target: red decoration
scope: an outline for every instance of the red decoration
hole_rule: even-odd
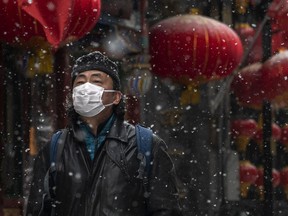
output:
[[[273,187],[277,187],[280,183],[280,178],[281,180],[280,173],[280,172],[274,168],[272,170],[272,181]],[[261,168],[258,168],[258,177],[255,183],[258,187],[259,186],[263,187],[264,181],[264,171],[263,167],[259,167]]]
[[[4,41],[11,44],[19,44],[27,42],[33,37],[46,37],[42,27],[40,23],[24,11],[21,8],[15,0],[10,1],[0,1],[0,17],[2,21],[0,27],[0,40]]]
[[[56,48],[65,43],[81,38],[94,27],[100,16],[100,0],[40,0],[36,1],[22,0],[17,0],[18,4],[14,1],[0,1],[0,13],[1,20],[5,20],[4,25],[1,25],[0,29],[1,33],[0,39],[10,43],[20,42],[21,43],[26,43],[34,37],[43,37],[45,34],[45,39],[54,47]]]
[[[262,63],[258,62],[260,63],[255,63],[247,66],[240,70],[236,76],[235,76],[233,81],[231,85],[231,89],[235,95],[236,97],[237,102],[242,106],[248,107],[256,109],[261,109],[262,105],[263,97],[262,85],[260,81],[262,76],[260,70],[262,66]]]
[[[276,153],[276,141],[278,141],[280,139],[281,135],[281,129],[277,124],[273,123],[272,124],[272,128],[271,145],[271,151],[274,156]],[[261,128],[259,128],[256,133],[254,137],[253,138],[259,146],[261,153],[263,152],[263,129]]]
[[[258,172],[256,167],[248,161],[241,161],[240,166],[240,182],[247,182],[251,184],[255,183],[258,177]]]
[[[239,36],[245,49],[249,49],[247,48],[251,46],[256,30],[252,27],[247,23],[240,23],[235,25],[235,30]],[[249,59],[248,57],[247,62],[248,64],[257,62],[261,61],[262,57],[262,50],[261,41],[258,39],[256,43],[253,48],[249,54]],[[258,42],[259,40],[260,44]]]
[[[281,129],[276,123],[272,123],[272,139],[275,141],[279,140],[281,136]],[[255,139],[257,141],[262,142],[263,138],[263,132],[262,128],[259,128],[256,133],[254,137],[252,138]]]
[[[260,200],[263,200],[264,198],[264,171],[263,167],[259,167],[258,170],[258,177],[255,183],[258,189],[260,197]],[[279,171],[274,168],[272,170],[272,185],[274,188],[280,185],[281,180],[281,176]]]
[[[281,178],[281,185],[284,186],[288,186],[288,167],[287,166],[283,168],[282,168],[280,172]]]
[[[252,28],[248,23],[239,23],[237,24],[236,25],[235,30],[241,39],[243,45],[246,50],[247,48],[251,46],[257,29]],[[285,49],[285,44],[286,46],[285,40],[283,34],[283,32],[279,32],[276,25],[274,23],[272,26],[272,36],[271,41],[272,55],[276,54],[277,53],[281,50]],[[253,45],[253,46],[250,52],[249,51],[249,56],[246,63],[249,64],[255,63],[261,61],[263,57],[263,53],[262,38],[261,34],[260,34]]]
[[[256,167],[249,161],[245,160],[240,162],[240,167],[239,171],[240,179],[240,187],[241,191],[240,193],[241,197],[246,198],[248,194],[249,187],[256,182],[256,181],[258,177],[258,171]]]
[[[288,167],[286,166],[287,167],[283,167],[280,172],[281,180],[281,185],[283,188],[286,195],[286,199],[288,199]]]
[[[191,81],[198,84],[214,79],[218,79],[229,75],[242,59],[243,49],[241,41],[237,34],[230,28],[226,25],[213,19],[199,15],[183,15],[173,17],[163,20],[152,26],[150,34],[150,48],[152,72],[161,77],[167,77],[171,78],[175,81],[188,85]]]
[[[273,22],[274,22],[279,29],[280,30],[288,31],[287,30],[288,26],[287,22],[288,18],[288,0],[274,0],[270,5],[268,10],[268,14]]]
[[[283,41],[282,32],[277,31],[275,25],[272,25],[271,27],[273,32],[271,36],[271,51],[272,55],[274,55],[285,48],[285,44]],[[253,63],[261,61],[263,57],[263,48],[262,35],[260,34],[257,39],[250,53],[249,54],[249,58],[247,63]],[[255,32],[256,34],[256,31]]]
[[[288,125],[286,125],[282,127],[281,130],[281,134],[280,143],[286,147],[286,150],[288,150]]]
[[[236,144],[238,153],[239,152],[245,152],[250,139],[254,136],[257,130],[257,123],[255,120],[251,119],[238,119],[240,120],[235,120],[231,122],[231,131],[232,137]]]
[[[276,106],[280,108],[286,107],[287,106],[288,96],[288,79],[287,81],[288,74],[288,51],[283,51],[273,56],[265,62],[264,63],[261,69],[260,73],[262,73],[261,83],[263,88],[263,91],[267,98],[268,99]]]
[[[260,109],[262,105],[262,101],[265,99],[269,100],[275,108],[282,108],[287,107],[288,103],[288,83],[287,79],[288,75],[288,50],[285,51],[281,51],[273,56],[262,64],[261,63],[257,63],[249,65],[241,70],[235,77],[231,86],[232,91],[236,94],[236,98],[240,105],[249,107],[251,108]]]

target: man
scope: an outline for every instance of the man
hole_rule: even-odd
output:
[[[174,216],[181,215],[177,198],[177,189],[175,183],[175,173],[174,166],[166,151],[166,144],[158,137],[153,134],[153,145],[152,149],[153,163],[148,183],[148,193],[145,193],[145,186],[142,180],[137,178],[140,161],[137,157],[137,146],[134,126],[124,121],[124,110],[117,65],[99,52],[93,52],[77,59],[72,71],[72,78],[73,88],[72,99],[73,105],[69,110],[70,123],[66,129],[68,131],[64,141],[64,146],[61,156],[61,166],[58,165],[56,182],[54,187],[55,197],[53,205],[53,214],[59,216],[140,216],[144,215],[159,216]],[[44,192],[44,177],[50,165],[50,145],[47,145],[39,154],[35,162],[33,179],[27,209],[27,215],[38,215],[43,203],[42,199]],[[45,215],[45,206],[40,215]]]

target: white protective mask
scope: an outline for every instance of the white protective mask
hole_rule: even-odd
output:
[[[104,88],[87,82],[84,84],[80,85],[73,88],[73,92],[72,96],[73,100],[73,105],[76,112],[82,116],[89,117],[95,116],[105,109],[105,107],[113,105],[113,103],[108,104],[104,105],[102,101],[102,96],[104,92],[115,92],[115,90],[104,90]]]

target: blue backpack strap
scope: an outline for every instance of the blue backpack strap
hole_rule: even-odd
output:
[[[58,131],[57,132],[53,134],[51,139],[50,146],[50,166],[47,172],[46,173],[44,180],[44,189],[45,193],[49,199],[52,197],[51,194],[52,193],[51,188],[51,184],[52,186],[55,182],[56,176],[56,164],[59,159],[61,156],[64,146],[64,141],[67,131],[66,129]]]
[[[140,159],[140,166],[138,170],[138,174],[137,178],[142,179],[148,178],[150,174],[152,167],[152,139],[153,135],[153,131],[138,124],[135,126],[136,130],[136,141],[138,149],[138,153],[137,158]]]
[[[57,150],[58,144],[58,140],[60,136],[62,133],[62,131],[58,131],[52,135],[50,146],[50,165],[53,165],[51,164],[56,163]]]

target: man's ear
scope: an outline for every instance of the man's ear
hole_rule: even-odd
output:
[[[122,97],[122,93],[120,91],[116,91],[115,94],[115,98],[113,103],[116,105],[118,105],[120,102]]]

